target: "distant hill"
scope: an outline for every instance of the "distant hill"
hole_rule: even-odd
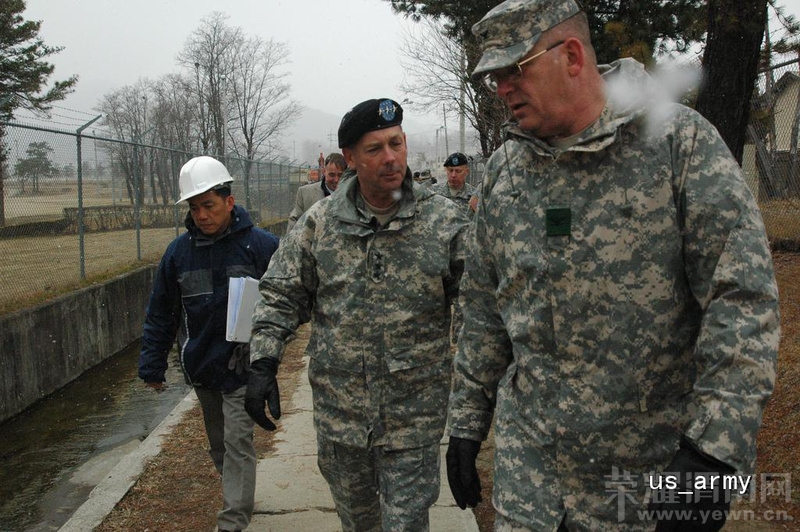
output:
[[[282,154],[300,163],[315,165],[321,151],[325,156],[334,151],[338,151],[337,133],[342,116],[303,106],[301,117],[282,135],[281,144]],[[403,128],[407,135],[409,147],[409,163],[416,167],[435,163],[421,162],[430,157],[435,161],[446,156],[443,135],[438,139],[436,134],[437,124],[431,125],[429,116],[416,117],[408,109],[404,118]],[[457,132],[451,129],[450,134],[453,148],[456,142]],[[437,142],[439,140],[439,158],[435,157]]]
[[[284,154],[299,163],[306,162],[315,165],[320,152],[326,155],[333,151],[338,151],[337,142],[337,133],[341,116],[311,108],[303,107],[301,117],[286,132],[282,137],[281,147]]]

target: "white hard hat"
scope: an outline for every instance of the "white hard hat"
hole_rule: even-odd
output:
[[[180,198],[176,203],[179,203],[197,195],[204,193],[219,185],[232,182],[233,179],[226,168],[222,163],[210,156],[199,156],[190,160],[181,167],[179,178]]]

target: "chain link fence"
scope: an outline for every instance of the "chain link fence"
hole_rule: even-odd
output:
[[[158,261],[171,240],[184,231],[184,220],[188,212],[186,204],[174,205],[179,196],[178,181],[180,167],[196,153],[11,122],[2,122],[1,144],[5,160],[0,169],[0,311],[14,310],[94,279],[121,273],[136,265]],[[306,182],[312,169],[278,160],[256,161],[227,157],[224,161],[234,179],[233,192],[237,202],[248,210],[257,224],[266,227],[286,219],[294,204],[296,189]]]
[[[0,311],[13,310],[95,278],[108,276],[160,258],[169,242],[183,231],[186,206],[174,204],[178,197],[178,177],[181,166],[197,153],[12,122],[0,122],[0,162],[0,244]],[[797,60],[775,66],[759,76],[753,102],[742,166],[750,186],[757,198],[772,246],[794,251],[800,246],[800,79]],[[316,168],[294,165],[284,160],[257,161],[228,157],[223,160],[234,177],[233,191],[238,203],[246,208],[261,227],[283,221],[292,209],[296,190]],[[478,186],[483,172],[484,161],[471,160],[469,182]]]
[[[759,75],[751,106],[751,113],[742,165],[749,184],[758,201],[772,247],[798,251],[800,240],[800,152],[797,145],[800,135],[800,79],[797,59],[774,66]]]

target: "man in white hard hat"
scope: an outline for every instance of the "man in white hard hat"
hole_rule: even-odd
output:
[[[228,342],[225,335],[226,328],[229,278],[248,276],[258,279],[262,276],[278,246],[278,238],[271,233],[254,226],[248,213],[236,204],[231,192],[232,178],[223,164],[211,157],[201,156],[189,160],[180,171],[180,203],[188,202],[189,210],[185,223],[188,230],[169,245],[159,265],[145,318],[138,374],[151,389],[160,390],[164,387],[169,352],[178,335],[180,360],[186,381],[193,386],[201,405],[213,463],[222,476],[223,492],[223,508],[217,515],[218,530],[243,530],[249,525],[253,511],[256,468],[256,456],[253,444],[253,423],[244,408],[244,396],[249,373],[249,344]]]

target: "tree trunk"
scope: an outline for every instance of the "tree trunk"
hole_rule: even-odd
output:
[[[767,17],[767,0],[744,1],[740,0],[708,0],[708,36],[703,61],[706,78],[697,100],[696,109],[716,127],[736,159],[741,164],[752,95],[759,65],[760,49]]]

